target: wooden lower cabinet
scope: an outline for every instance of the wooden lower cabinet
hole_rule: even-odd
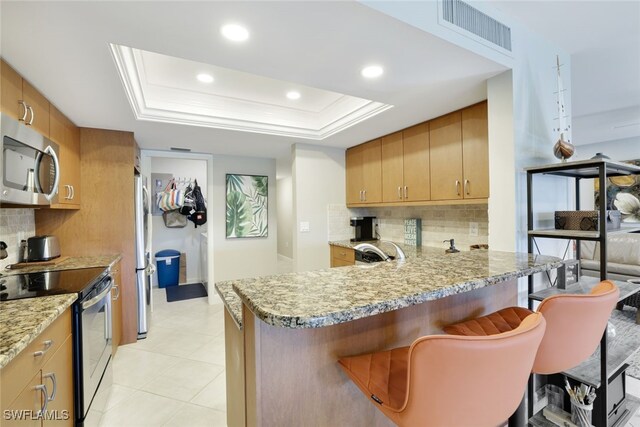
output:
[[[122,287],[120,265],[120,261],[118,261],[112,269],[111,273],[113,278],[112,301],[112,357],[115,355],[122,339],[122,304],[121,293]]]
[[[338,267],[354,265],[355,263],[355,250],[336,245],[330,245],[331,251],[331,268]]]
[[[73,377],[73,347],[71,329],[71,308],[61,315],[7,365],[0,370],[0,409],[2,416],[1,426],[73,426],[74,420]],[[45,413],[39,413],[46,405],[46,409]],[[42,351],[41,355],[35,354]]]

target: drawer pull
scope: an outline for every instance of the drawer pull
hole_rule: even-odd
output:
[[[44,348],[43,350],[34,352],[34,357],[38,357],[42,356],[50,349],[53,344],[53,340],[47,340],[43,342]]]
[[[48,401],[54,401],[56,395],[57,387],[57,382],[55,373],[49,373],[44,375],[43,374],[43,378],[47,378],[51,379],[53,387],[53,389],[50,396],[48,397]]]

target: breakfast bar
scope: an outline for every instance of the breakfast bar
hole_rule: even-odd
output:
[[[437,249],[423,248],[404,260],[247,279],[218,283],[216,287],[226,304],[225,325],[227,356],[228,425],[267,426],[315,426],[338,425],[361,426],[387,426],[391,423],[365,399],[341,371],[336,362],[340,357],[376,351],[410,344],[420,336],[441,333],[444,325],[479,316],[517,303],[517,278],[555,269],[561,266],[561,260],[553,257],[482,250],[449,254]],[[229,308],[237,305],[236,296],[242,303],[242,318],[235,322]]]

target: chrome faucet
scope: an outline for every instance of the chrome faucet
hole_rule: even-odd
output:
[[[399,260],[405,260],[406,258],[406,256],[403,250],[396,244],[390,241],[383,241],[391,245],[395,248],[396,254],[396,259]]]

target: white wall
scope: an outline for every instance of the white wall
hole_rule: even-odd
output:
[[[200,263],[201,239],[201,234],[207,230],[203,225],[196,228],[190,220],[185,228],[169,228],[165,227],[162,216],[152,216],[152,245],[154,254],[159,251],[166,249],[174,249],[186,254],[187,262],[186,279],[188,283],[207,281],[207,277],[202,277],[202,271]],[[205,198],[207,193],[207,164],[206,160],[182,159],[151,157],[151,173],[162,173],[171,174],[176,178],[189,178],[197,180]],[[157,285],[157,278],[154,274],[154,285]],[[149,183],[150,188],[154,188],[153,183]]]
[[[293,238],[292,233],[294,228],[293,219],[293,199],[292,176],[277,179],[277,212],[278,234],[278,254],[289,258],[293,258]]]
[[[277,273],[277,237],[278,233],[276,196],[276,165],[274,159],[227,156],[213,156],[213,184],[212,198],[208,205],[208,220],[213,222],[213,249],[214,281],[219,281],[259,276]],[[226,197],[225,179],[227,173],[268,176],[268,227],[268,238],[252,238],[226,239]]]
[[[293,165],[292,170],[293,202],[293,222],[295,228],[293,232],[293,255],[295,272],[326,268],[330,267],[330,256],[328,242],[328,221],[327,206],[331,204],[343,204],[345,200],[345,150],[304,144],[295,144],[292,148]],[[309,226],[309,232],[300,232],[300,222],[307,222]]]
[[[602,153],[608,156],[613,160],[620,161],[640,159],[640,137],[635,138],[630,138],[612,141],[606,141],[597,143],[578,146],[576,152],[576,160],[582,160],[589,159],[598,153]],[[581,210],[590,210],[594,209],[594,180],[581,180],[580,188]]]

